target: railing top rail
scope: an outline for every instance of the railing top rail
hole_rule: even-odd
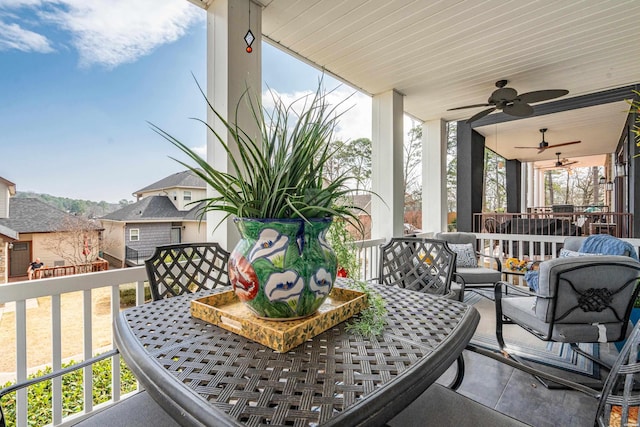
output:
[[[146,280],[146,270],[143,266],[121,269],[109,270],[43,279],[37,279],[29,281],[15,282],[0,286],[0,303],[4,303],[61,294],[113,285],[116,284],[129,283]]]

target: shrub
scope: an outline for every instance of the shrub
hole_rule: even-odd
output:
[[[135,286],[131,287],[122,287],[119,292],[120,294],[120,307],[127,307],[134,306],[136,302],[136,287]],[[151,301],[151,291],[148,283],[145,283],[144,288],[144,298],[145,302]]]
[[[52,410],[51,406],[52,394],[52,380],[38,382],[28,388],[28,425],[33,426],[52,424]],[[63,376],[62,377],[62,393],[63,417],[82,411],[84,402],[83,395],[83,370],[79,369]],[[98,362],[92,365],[93,385],[93,404],[97,405],[108,401],[111,397],[111,357]],[[12,427],[16,425],[16,392],[3,396],[0,402],[5,418],[7,427]],[[121,383],[121,394],[128,393],[136,390],[136,378],[120,357]],[[29,375],[29,380],[53,372],[50,366],[33,374]],[[77,362],[72,361],[63,365],[63,369],[73,365]],[[2,386],[3,389],[16,383],[8,382]]]

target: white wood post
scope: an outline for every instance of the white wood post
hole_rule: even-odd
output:
[[[261,98],[261,7],[249,0],[216,0],[207,10],[207,95],[214,108],[230,123],[235,122],[236,108],[239,102],[238,121],[239,126],[250,135],[258,135],[258,130],[244,100],[239,99],[247,91],[251,96]],[[231,251],[240,238],[231,218],[219,225],[224,214],[216,212],[209,212],[206,217],[207,225],[207,240],[219,242],[223,248]],[[207,132],[207,162],[220,171],[233,172],[228,157],[212,133]],[[219,134],[227,137],[227,143],[235,147],[220,120],[215,120],[212,111],[207,112],[207,121]],[[247,53],[244,37],[249,27],[249,17],[251,30],[255,38],[252,53]],[[209,198],[214,194],[212,189],[208,188],[207,193]]]
[[[422,156],[422,231],[436,233],[442,231],[447,231],[447,172],[446,168],[447,154],[447,144],[446,121],[442,120],[434,120],[423,123]]]
[[[388,238],[403,235],[404,213],[403,162],[403,96],[396,91],[392,90],[374,96],[372,100],[372,188],[380,197],[372,196],[372,238]]]

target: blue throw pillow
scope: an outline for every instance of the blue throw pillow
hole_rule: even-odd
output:
[[[539,271],[537,270],[530,270],[525,273],[524,278],[527,283],[528,287],[533,291],[537,292],[539,285]]]

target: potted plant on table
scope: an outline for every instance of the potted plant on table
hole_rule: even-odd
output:
[[[214,189],[216,195],[206,199],[200,214],[201,219],[207,211],[220,211],[224,213],[223,221],[232,215],[242,238],[232,252],[229,262],[229,277],[237,295],[258,317],[291,319],[312,315],[327,297],[335,281],[337,270],[336,256],[324,237],[333,218],[343,218],[362,231],[362,225],[357,215],[359,208],[344,203],[352,191],[347,185],[356,178],[346,173],[330,182],[325,181],[323,171],[333,154],[329,143],[340,114],[328,102],[320,84],[315,94],[309,98],[303,98],[287,106],[275,95],[273,109],[266,112],[259,97],[246,92],[240,102],[245,102],[259,130],[259,135],[254,138],[237,125],[227,121],[206,101],[216,117],[224,126],[233,144],[228,143],[212,126],[201,120],[225,150],[232,169],[230,173],[217,170],[185,144],[153,125],[154,130],[182,151],[193,161],[193,165],[174,159],[195,173]]]

